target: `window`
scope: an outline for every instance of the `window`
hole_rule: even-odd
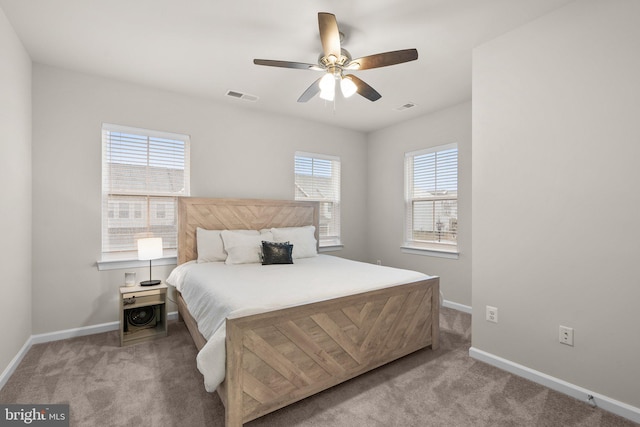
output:
[[[295,152],[295,200],[320,201],[319,234],[319,246],[336,246],[341,244],[340,235],[340,161],[338,157],[316,154]]]
[[[151,236],[162,237],[164,249],[177,249],[177,196],[189,196],[189,150],[190,140],[188,136],[107,124],[103,124],[102,130],[103,150],[102,253],[135,251],[137,238]]]
[[[457,144],[450,144],[405,154],[405,247],[450,252],[457,252],[457,226],[458,222],[457,207],[457,187],[458,155]]]

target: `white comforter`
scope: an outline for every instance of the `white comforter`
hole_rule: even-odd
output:
[[[222,262],[201,263],[189,262],[181,265],[172,271],[166,282],[177,288],[181,293],[202,334],[208,341],[197,356],[197,367],[203,375],[206,391],[213,392],[225,377],[225,319],[323,300],[425,279],[430,277],[418,272],[368,264],[325,255],[310,258],[296,259],[294,264],[265,266],[258,264],[226,265]]]

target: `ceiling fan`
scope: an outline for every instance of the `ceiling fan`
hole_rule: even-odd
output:
[[[319,12],[318,16],[319,30],[323,50],[317,64],[261,59],[254,59],[254,64],[258,65],[298,69],[321,71],[325,73],[303,92],[297,102],[307,102],[320,91],[320,98],[330,101],[334,101],[336,85],[338,81],[344,97],[349,97],[356,92],[370,101],[375,101],[381,98],[380,94],[364,81],[352,74],[345,74],[346,71],[363,70],[388,66],[416,60],[418,56],[417,49],[406,49],[376,54],[353,59],[348,51],[341,47],[341,35],[339,31],[336,18],[334,14]]]

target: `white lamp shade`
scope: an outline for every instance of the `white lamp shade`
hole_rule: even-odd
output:
[[[161,258],[163,255],[163,251],[162,238],[146,238],[144,239],[139,239],[137,243],[138,247],[138,260],[151,260]]]
[[[342,93],[345,98],[347,98],[351,96],[357,91],[357,87],[355,83],[349,78],[344,76],[341,80],[340,84]]]
[[[333,74],[327,73],[321,79],[319,83],[319,88],[320,86],[321,91],[325,92],[326,91],[335,91],[335,78]]]

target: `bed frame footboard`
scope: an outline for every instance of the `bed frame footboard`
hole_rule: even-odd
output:
[[[235,427],[338,384],[372,369],[425,347],[439,348],[439,278],[434,277],[427,280],[250,316],[226,319],[226,378],[221,390],[226,407],[226,427]]]

